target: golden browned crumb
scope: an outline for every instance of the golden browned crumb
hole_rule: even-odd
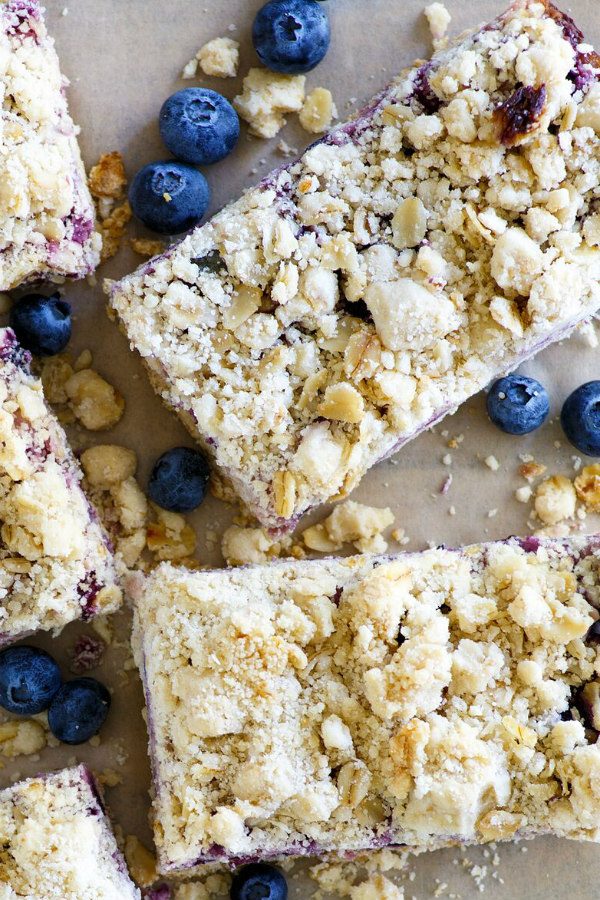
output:
[[[133,251],[138,254],[145,257],[152,257],[161,254],[164,250],[166,245],[163,241],[136,237],[137,238],[131,238],[129,242]]]
[[[575,479],[574,483],[577,494],[579,498],[590,511],[600,512],[600,464],[595,464],[585,467]]]
[[[47,735],[43,725],[35,719],[19,719],[5,722],[0,724],[0,754],[11,759],[22,755],[29,756],[37,753],[45,747],[47,742]]]
[[[101,263],[116,255],[120,247],[123,236],[125,232],[125,228],[132,216],[132,210],[127,200],[113,209],[107,217],[100,221],[99,226],[103,241],[101,256]]]
[[[73,374],[64,385],[66,394],[75,417],[88,429],[94,431],[108,429],[115,425],[121,418],[125,407],[125,401],[118,391],[94,370],[85,369]]]
[[[194,553],[196,545],[196,534],[192,527],[188,524],[182,515],[162,509],[154,505],[154,511],[156,519],[148,524],[146,543],[149,550],[155,555],[157,560],[175,560],[180,561]]]
[[[96,198],[106,198],[116,200],[123,196],[127,182],[122,154],[116,151],[102,154],[97,163],[91,169],[89,175],[89,185],[91,194]]]
[[[136,883],[141,887],[149,887],[157,881],[159,876],[157,870],[155,857],[139,840],[135,835],[127,835],[124,844],[124,853],[130,874]]]
[[[519,468],[519,475],[528,481],[531,482],[540,476],[544,474],[547,468],[546,466],[535,461],[530,461],[522,464]]]

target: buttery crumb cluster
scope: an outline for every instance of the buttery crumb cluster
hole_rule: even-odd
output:
[[[158,561],[165,560],[189,561],[196,547],[196,533],[181,514],[168,511],[148,502],[135,477],[137,458],[135,452],[125,447],[107,444],[90,447],[82,453],[81,460],[87,491],[113,540],[117,556],[127,568],[142,564],[141,557],[146,547]]]
[[[422,67],[406,71],[362,116],[308,149],[300,160],[278,171],[176,246],[112,288],[110,305],[146,363],[154,385],[208,451],[257,518],[270,527],[289,527],[308,507],[349,493],[369,467],[450,411],[495,376],[563,334],[600,305],[599,275],[600,92],[592,52],[585,55],[573,24],[544,3],[527,2]],[[281,91],[264,111],[265,127],[284,110]],[[254,103],[248,83],[247,105]]]
[[[68,447],[64,433],[45,404],[41,382],[29,373],[26,361],[10,330],[2,329],[0,336],[0,643],[38,629],[58,628],[79,617],[88,617],[97,612],[110,612],[118,607],[122,595],[116,585],[111,553],[105,536],[80,487],[81,473]]]
[[[58,417],[64,424],[76,421],[91,431],[100,431],[112,428],[122,417],[125,406],[125,401],[121,394],[97,372],[92,367],[92,357],[90,351],[83,351],[75,361],[66,353],[45,358],[40,365],[40,375],[46,399],[56,407]]]
[[[191,573],[162,564],[145,583],[132,582],[136,601],[135,648],[145,685],[155,777],[155,835],[162,872],[215,859],[255,854],[308,853],[402,844],[428,848],[455,841],[482,842],[547,832],[570,837],[598,839],[600,756],[596,728],[600,721],[600,655],[597,643],[587,635],[600,609],[600,550],[593,538],[568,541],[515,540],[452,551],[440,549],[392,558],[371,557],[284,563],[224,572]]]
[[[38,1],[9,0],[0,6],[0,83],[3,97],[2,126],[0,149],[0,291],[9,290],[21,283],[42,278],[59,280],[65,276],[82,277],[95,269],[99,258],[100,238],[94,231],[94,214],[76,139],[76,129],[69,114],[64,90],[66,82],[61,74],[53,40],[48,36]]]
[[[122,155],[117,150],[102,155],[90,171],[89,176],[90,191],[94,199],[99,222],[99,228],[102,238],[101,262],[104,262],[116,255],[120,247],[126,227],[132,216],[132,211],[128,201],[124,198],[127,181]]]
[[[0,900],[17,900],[20,896],[47,900],[140,900],[141,895],[129,878],[94,783],[88,771],[82,766],[49,775],[28,779],[0,792]]]

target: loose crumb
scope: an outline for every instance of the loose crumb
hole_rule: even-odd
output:
[[[274,137],[286,123],[285,114],[291,112],[299,112],[303,106],[305,95],[305,75],[286,75],[275,73],[263,68],[250,68],[244,80],[242,93],[234,98],[233,104],[239,115],[248,123],[251,134],[266,139]]]
[[[277,152],[282,156],[287,158],[290,157],[294,157],[298,155],[298,149],[287,144],[287,143],[283,138],[277,143],[276,148]]]
[[[133,251],[138,254],[145,257],[151,257],[163,253],[166,245],[163,241],[143,238],[132,238],[129,243]]]
[[[202,71],[208,76],[226,78],[236,77],[239,63],[239,42],[227,37],[218,37],[204,44],[197,53],[196,58]]]
[[[158,876],[156,860],[154,856],[139,840],[135,835],[127,835],[124,844],[124,853],[130,873],[138,886],[143,887],[149,887],[158,880]]]
[[[330,126],[333,118],[337,115],[331,92],[327,89],[318,86],[307,95],[299,115],[299,121],[303,128],[310,133],[316,134],[325,132]]]
[[[515,491],[515,497],[519,503],[527,503],[530,499],[533,492],[531,487],[527,486],[522,486]]]
[[[390,509],[367,506],[353,501],[347,501],[335,508],[329,517],[319,524],[306,528],[302,534],[303,541],[309,549],[327,553],[340,550],[345,543],[352,543],[359,552],[384,553],[388,546],[381,533],[394,522],[394,515]]]
[[[448,40],[446,33],[451,20],[451,15],[445,6],[440,2],[434,2],[425,7],[424,12],[428,22],[431,33],[433,46],[436,51],[442,49],[447,46]]]
[[[556,475],[546,479],[537,488],[534,504],[537,515],[545,525],[555,525],[574,516],[576,504],[576,491],[572,482],[564,476]]]
[[[526,480],[531,483],[546,472],[547,467],[545,465],[535,462],[531,456],[528,460],[524,461],[522,465],[519,468],[519,474]]]

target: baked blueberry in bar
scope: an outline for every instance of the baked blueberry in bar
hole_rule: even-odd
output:
[[[0,791],[0,900],[11,900],[22,897],[52,900],[138,900],[141,895],[130,879],[122,856],[118,849],[98,788],[90,771],[84,765],[27,779]]]
[[[67,81],[61,74],[53,40],[47,33],[39,0],[8,0],[0,4],[0,83],[3,98],[0,146],[0,291],[6,291],[22,283],[39,279],[56,280],[65,277],[84,277],[98,265],[100,237],[94,232],[94,213],[76,138],[77,130],[69,114],[65,92]]]
[[[57,629],[78,618],[87,619],[98,613],[113,612],[120,604],[122,591],[117,587],[112,550],[95,511],[88,502],[80,486],[81,470],[69,448],[63,430],[45,403],[41,383],[29,370],[29,353],[20,348],[11,329],[0,329],[0,646],[39,629]]]
[[[356,118],[311,146],[298,161],[278,170],[180,242],[110,289],[110,307],[145,363],[157,392],[179,414],[254,515],[269,528],[287,530],[310,506],[346,495],[370,467],[432,425],[495,377],[561,337],[600,306],[600,91],[598,61],[571,20],[548,2],[517,2],[499,19],[423,65],[405,71]]]
[[[396,845],[425,848],[547,834],[600,841],[600,645],[597,626],[600,608],[600,536],[564,540],[516,539],[453,550],[437,549],[394,557],[361,556],[313,561],[291,561],[219,571],[192,572],[163,563],[146,579],[136,574],[129,585],[135,602],[134,646],[145,689],[154,784],[154,827],[161,871],[166,874],[218,860],[233,864],[271,856],[345,852]]]

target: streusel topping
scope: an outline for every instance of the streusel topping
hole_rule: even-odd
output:
[[[595,225],[600,181],[600,92],[593,54],[584,55],[570,44],[573,33],[552,7],[530,0],[426,65],[408,70],[360,116],[308,149],[299,161],[279,170],[177,246],[113,288],[111,304],[149,368],[154,385],[221,466],[253,513],[266,525],[288,525],[313,504],[348,494],[369,467],[451,410],[495,376],[568,331],[576,321],[598,308],[600,259]]]
[[[282,561],[263,567],[192,573],[166,565],[159,566],[144,584],[132,583],[137,606],[134,643],[145,684],[155,781],[155,836],[163,871],[217,858],[364,848],[397,843],[429,847],[450,841],[478,842],[542,833],[598,840],[600,755],[595,722],[600,720],[598,643],[586,637],[600,609],[600,551],[595,540],[578,538],[568,542],[528,540],[468,547],[461,551],[439,549],[392,558],[368,557],[304,562]]]
[[[28,779],[0,792],[0,897],[4,900],[16,900],[19,896],[43,900],[139,900],[140,894],[128,877],[100,801],[89,775],[82,766],[50,775]]]
[[[71,275],[81,277],[94,269],[99,259],[100,238],[94,231],[94,214],[76,139],[76,129],[69,115],[65,93],[66,81],[62,75],[52,39],[47,34],[38,0],[9,0],[0,5],[0,78],[3,100],[0,154],[0,290],[8,290],[25,281],[40,277],[51,278]]]
[[[115,610],[120,602],[122,592],[116,587],[112,558],[107,539],[80,487],[81,472],[67,444],[64,432],[45,404],[41,382],[30,373],[26,354],[19,348],[11,331],[3,328],[0,332],[0,643],[38,629],[58,628],[77,618]]]

